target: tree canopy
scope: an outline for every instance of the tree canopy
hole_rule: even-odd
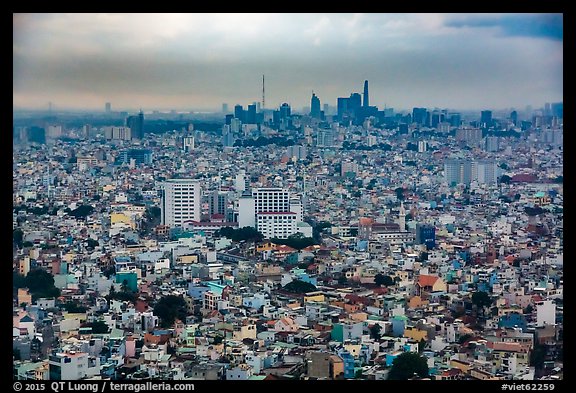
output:
[[[32,295],[33,299],[44,298],[56,297],[60,296],[60,290],[54,286],[54,279],[53,275],[49,273],[45,270],[41,268],[36,268],[31,270],[30,270],[26,276],[24,283],[29,290]]]
[[[473,293],[471,299],[473,304],[480,310],[481,314],[484,314],[484,307],[488,307],[492,304],[492,300],[488,293],[482,291],[478,291]]]
[[[301,280],[294,280],[284,286],[283,289],[289,292],[296,293],[305,293],[315,291],[317,290],[316,286],[310,283],[305,282]]]
[[[416,374],[421,377],[427,377],[429,371],[426,358],[418,353],[408,352],[404,352],[394,359],[388,378],[390,380],[407,380],[411,378]]]
[[[379,273],[375,275],[374,280],[375,284],[381,286],[383,285],[387,287],[390,286],[394,285],[394,281],[390,276],[381,274],[382,273]]]
[[[246,227],[235,229],[231,227],[224,227],[214,233],[214,237],[223,236],[230,239],[235,242],[242,241],[251,241],[258,242],[263,240],[264,236],[254,228],[247,225]]]
[[[161,298],[154,308],[154,314],[160,318],[160,325],[165,328],[171,327],[177,318],[185,322],[187,314],[187,306],[186,302],[182,296],[169,295]]]
[[[286,239],[282,239],[274,238],[270,239],[273,243],[278,244],[286,245],[295,249],[300,250],[312,245],[316,244],[315,240],[310,237],[305,237],[302,233],[298,232],[298,233],[291,235]]]

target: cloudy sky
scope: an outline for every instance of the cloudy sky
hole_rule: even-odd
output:
[[[58,109],[104,109],[105,102],[111,102],[113,110],[220,110],[222,103],[247,105],[262,100],[262,74],[266,81],[266,108],[276,108],[285,101],[296,109],[309,105],[313,90],[323,103],[335,106],[338,97],[347,97],[353,92],[362,92],[364,79],[369,81],[371,105],[406,110],[416,106],[466,110],[541,107],[547,102],[563,101],[563,14],[381,14],[377,13],[363,14],[206,14],[13,14],[13,109],[47,109],[49,101]]]

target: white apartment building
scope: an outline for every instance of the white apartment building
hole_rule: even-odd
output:
[[[201,217],[201,190],[200,181],[195,179],[169,179],[163,183],[164,188],[161,209],[162,224],[172,227],[182,226],[187,221],[200,221]]]

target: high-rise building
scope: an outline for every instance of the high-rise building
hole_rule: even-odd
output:
[[[416,235],[415,240],[416,244],[425,244],[428,249],[433,249],[435,246],[435,226],[427,224],[416,223]]]
[[[454,184],[470,184],[472,177],[472,164],[470,160],[466,159],[447,159],[444,164],[444,172],[445,180],[448,185]]]
[[[116,163],[120,165],[125,164],[130,164],[133,159],[135,165],[147,165],[152,163],[153,157],[153,152],[148,149],[129,149],[121,151],[119,155],[116,160]]]
[[[488,127],[492,126],[492,111],[488,110],[483,110],[485,111],[481,111],[481,117],[480,121],[483,127]]]
[[[244,196],[239,199],[239,214],[238,219],[240,228],[248,225],[253,226],[267,238],[286,238],[297,232],[297,223],[298,217],[302,215],[302,211],[292,212],[291,208],[298,208],[302,205],[297,203],[295,198],[291,198],[289,191],[281,188],[259,188],[252,191],[251,197]]]
[[[200,181],[196,179],[170,179],[163,182],[164,189],[162,199],[161,212],[162,224],[172,227],[177,227],[181,226],[187,221],[200,221],[201,215],[201,188]]]
[[[551,115],[556,117],[559,118],[563,118],[563,102],[558,102],[556,103],[552,103],[551,106]]]
[[[110,102],[106,102],[105,105],[105,111],[106,113],[110,113],[111,111],[111,104]]]
[[[349,98],[345,97],[338,97],[337,102],[337,115],[340,120],[341,120],[346,116],[348,115]]]
[[[425,124],[426,119],[427,109],[425,108],[418,108],[414,107],[412,113],[412,120],[413,122],[421,125]]]
[[[364,96],[363,107],[367,108],[368,106],[369,108],[369,97],[368,84],[368,80],[365,80],[364,83]]]
[[[512,111],[510,115],[510,119],[516,127],[517,123],[518,125],[518,115],[517,111]]]
[[[248,104],[248,109],[246,113],[246,123],[251,124],[256,124],[256,118],[257,108],[256,104],[250,104],[249,106]]]
[[[228,105],[227,103],[223,103],[222,106],[222,113],[227,114],[229,110]]]
[[[288,146],[286,155],[290,158],[291,158],[295,157],[297,160],[301,160],[306,159],[307,155],[307,151],[306,146],[298,145],[294,145],[292,146]]]
[[[499,149],[499,137],[495,136],[487,136],[485,142],[485,150],[488,152],[497,152]]]
[[[228,196],[227,192],[221,191],[214,191],[209,199],[209,203],[210,215],[220,214],[226,217],[227,214]]]
[[[280,107],[280,119],[288,119],[291,115],[291,108],[289,104],[287,103],[283,103]]]
[[[238,174],[236,175],[235,180],[235,189],[237,192],[244,193],[248,191],[250,191],[250,176],[246,174],[245,170],[240,170]]]
[[[349,110],[355,118],[359,116],[362,105],[362,99],[360,94],[358,93],[353,93],[350,95],[348,108]]]
[[[472,168],[473,176],[473,180],[476,180],[480,184],[494,184],[497,182],[498,174],[498,167],[493,160],[479,160],[474,162],[473,163],[473,170]]]
[[[311,100],[311,107],[310,116],[313,118],[320,119],[321,117],[321,105],[320,100],[313,92]]]
[[[141,110],[138,115],[130,116],[126,119],[126,126],[130,128],[131,132],[131,139],[143,139],[144,135],[144,115]]]
[[[316,146],[319,147],[333,147],[335,144],[335,138],[334,131],[329,129],[319,129],[317,135],[317,141]]]
[[[242,105],[236,104],[234,110],[234,118],[238,119],[243,122],[245,121],[244,116],[244,111]]]

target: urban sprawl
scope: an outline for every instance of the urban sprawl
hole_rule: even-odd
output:
[[[101,112],[14,112],[13,137],[13,374],[19,380],[343,380],[546,380],[563,379],[563,103],[544,104],[541,108],[468,112],[426,108],[398,112],[369,105],[367,81],[363,92],[337,99],[337,106],[322,105],[314,93],[309,108],[294,112],[287,102],[272,110],[255,103],[211,114],[149,111],[117,112],[108,103]]]

